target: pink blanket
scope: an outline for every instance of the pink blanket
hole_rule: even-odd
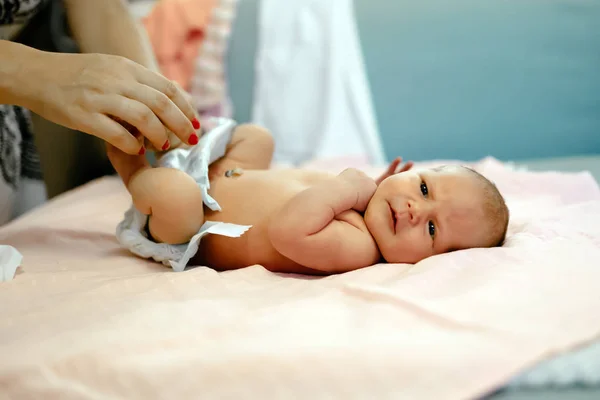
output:
[[[460,399],[481,396],[541,359],[597,338],[600,334],[600,190],[589,173],[573,174],[516,172],[490,158],[474,166],[496,182],[509,200],[514,218],[505,248],[468,250],[429,258],[416,265],[378,265],[346,274],[319,279],[273,274],[258,266],[220,274],[202,266],[177,274],[161,265],[136,258],[118,247],[113,231],[130,201],[118,179],[106,178],[71,192],[0,230],[0,243],[13,245],[23,253],[25,259],[14,280],[0,285],[0,394],[12,398],[289,398]],[[320,166],[338,170],[339,165]]]

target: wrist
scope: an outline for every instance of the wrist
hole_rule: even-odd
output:
[[[340,186],[339,191],[340,195],[352,202],[352,204],[349,208],[353,209],[359,212],[364,212],[370,200],[377,189],[377,185],[376,181],[369,177],[361,171],[349,169],[340,174],[337,178]]]
[[[38,74],[34,73],[35,66],[42,63],[38,57],[44,53],[38,50],[16,43],[0,40],[0,53],[2,56],[0,59],[0,103],[22,106],[29,108],[35,97],[35,92],[33,89],[36,84],[32,82]]]
[[[359,211],[360,211],[363,201],[364,196],[361,192],[361,188],[356,183],[344,178],[345,177],[338,176],[335,183],[329,186],[327,190],[330,192],[335,201],[338,205],[336,215],[342,212],[353,209]]]

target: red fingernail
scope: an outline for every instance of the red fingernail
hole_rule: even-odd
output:
[[[195,118],[190,122],[192,122],[194,129],[198,130],[200,128],[200,124],[198,120]]]
[[[162,147],[163,152],[164,151],[166,150],[170,147],[170,143],[169,140],[167,140]]]
[[[142,146],[139,151],[138,154],[140,155],[144,155],[146,151],[145,147],[143,146]]]
[[[198,142],[198,136],[194,133],[192,134],[191,134],[188,140],[189,144],[194,145],[196,145]]]

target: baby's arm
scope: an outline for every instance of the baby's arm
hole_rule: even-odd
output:
[[[357,219],[348,218],[348,211],[363,212],[376,189],[376,183],[361,172],[354,170],[346,170],[335,178],[312,187],[298,194],[287,203],[280,212],[275,215],[269,226],[269,237],[276,250],[286,257],[306,267],[329,273],[340,273],[372,265],[380,259],[380,253],[374,240],[368,231],[361,217],[356,214]]]

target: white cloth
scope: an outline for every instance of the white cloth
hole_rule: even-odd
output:
[[[13,279],[17,269],[21,264],[23,258],[20,252],[13,247],[8,245],[0,245],[0,282],[9,281]]]
[[[385,160],[383,149],[375,118],[356,25],[352,0],[261,0],[258,21],[259,31],[252,121],[271,129],[276,143],[274,158],[275,163],[298,165],[311,159],[322,157],[363,156],[373,165],[383,164]]]
[[[117,228],[117,239],[122,245],[133,253],[144,258],[151,258],[173,268],[177,272],[183,271],[192,257],[196,254],[201,238],[207,234],[214,234],[232,237],[239,237],[252,226],[241,225],[219,222],[206,221],[195,236],[187,244],[175,245],[152,242],[146,235],[145,229],[148,217],[140,212],[132,205]],[[222,118],[214,118],[209,121],[214,127],[204,134],[197,145],[190,149],[174,149],[163,156],[159,162],[159,166],[178,169],[187,173],[197,182],[203,193],[203,200],[205,205],[214,211],[222,210],[217,201],[208,194],[210,183],[208,177],[209,165],[224,155],[236,124],[233,120]]]

